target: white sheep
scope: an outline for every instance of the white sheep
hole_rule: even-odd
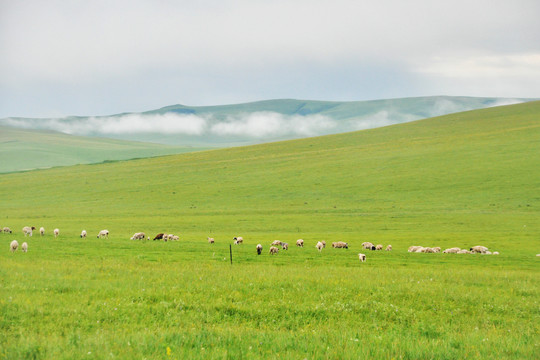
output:
[[[365,262],[366,260],[366,255],[361,253],[358,254],[360,262]]]
[[[53,232],[55,237],[55,238],[59,236],[59,229],[57,228],[56,229],[55,228]]]
[[[261,244],[258,244],[256,247],[257,253],[259,256],[262,252],[263,248]]]
[[[243,237],[235,237],[233,238],[234,242],[235,245],[242,244],[243,242]]]
[[[145,238],[146,236],[147,235],[143,232],[138,232],[134,234],[130,239],[133,240],[141,240]]]
[[[471,254],[471,252],[470,251],[465,249],[460,249],[462,250],[458,250],[458,251],[454,253],[459,254]]]
[[[283,250],[288,250],[288,243],[285,243],[283,241],[281,245]]]
[[[299,247],[303,247],[304,245],[304,240],[302,239],[298,239],[296,242],[296,246]]]
[[[24,235],[27,236],[32,236],[33,234],[33,230],[37,229],[33,226],[31,227],[27,226],[24,226],[22,230]]]
[[[3,230],[4,233],[12,233],[12,230],[8,227],[4,227]]]
[[[102,230],[98,233],[97,238],[107,238],[108,240],[109,235],[109,231],[107,230]]]
[[[385,250],[386,251],[392,251],[392,245],[388,245]]]
[[[282,244],[283,243],[279,240],[275,240],[270,244],[273,246],[281,246]]]
[[[40,227],[40,235],[43,236],[44,236],[45,232],[45,231],[44,227]]]
[[[28,250],[28,246],[27,242],[23,242],[21,246],[21,250],[26,253]]]
[[[86,230],[82,230],[81,234],[80,235],[81,238],[85,238],[87,237],[87,233]]]
[[[375,250],[382,250],[383,249],[383,245],[382,244],[378,244],[378,246],[377,244]]]
[[[317,248],[320,253],[324,247],[323,243],[320,240],[318,243],[317,241],[316,248]]]
[[[17,251],[19,245],[17,240],[13,240],[10,244],[10,248],[11,252],[13,252]]]
[[[169,236],[169,240],[174,241],[179,241],[179,236],[171,234]]]
[[[208,243],[212,244],[216,243],[215,242],[214,238],[209,237],[207,238],[208,242]]]
[[[488,248],[484,246],[474,246],[470,248],[470,251],[473,253],[478,253],[485,254],[488,250]]]
[[[375,250],[375,245],[373,243],[369,242],[365,242],[361,244],[364,249],[371,250]]]
[[[269,252],[272,255],[277,254],[279,250],[277,247],[273,246],[271,246]]]
[[[498,251],[494,251],[493,254],[494,255],[499,255],[499,252]]]
[[[443,253],[458,253],[461,249],[458,247],[452,247],[454,248],[449,248],[444,250]]]

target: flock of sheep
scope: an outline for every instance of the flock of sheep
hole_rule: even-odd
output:
[[[442,251],[440,247],[409,246],[408,252],[417,253],[442,253],[471,254],[500,255],[497,251],[490,251],[487,247],[478,245],[472,247],[468,250],[457,247],[449,248]],[[280,246],[282,250],[288,250],[289,244],[276,239],[270,244],[269,254],[274,255],[278,253]],[[152,240],[175,241],[179,241],[179,236],[173,234],[159,233]],[[370,242],[364,242],[361,247],[367,250],[378,251],[384,249],[382,244],[375,245]],[[151,240],[144,232],[137,232],[129,239],[134,240]],[[23,235],[32,237],[35,227],[26,226],[22,228]],[[342,248],[349,249],[348,243],[340,241],[331,243],[333,248]],[[13,240],[10,244],[10,249],[13,253],[18,250],[19,244],[17,240]],[[326,241],[318,241],[315,247],[320,253],[326,246]],[[109,234],[109,230],[100,230],[96,238],[108,238]],[[234,237],[233,240],[235,245],[243,244],[243,237]],[[262,244],[256,244],[256,250],[258,255],[262,254],[263,247]],[[28,251],[28,245],[26,241],[21,244],[21,249],[24,253]],[[296,242],[296,247],[304,247],[304,240],[299,238]],[[360,262],[366,262],[366,254],[359,253],[358,255]],[[3,227],[2,233],[12,233],[12,230],[8,227]],[[86,238],[88,233],[83,229],[79,237]],[[55,238],[59,236],[60,230],[57,228],[53,230]],[[214,238],[208,237],[207,240],[210,245],[215,243]],[[45,230],[42,226],[39,230],[41,236],[45,236]],[[392,251],[392,245],[387,245],[385,251]],[[535,255],[540,257],[540,254]]]

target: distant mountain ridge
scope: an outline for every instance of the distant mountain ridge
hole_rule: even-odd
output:
[[[19,128],[39,130],[52,130],[74,135],[99,137],[197,147],[222,147],[243,145],[347,132],[396,124],[452,113],[530,101],[535,99],[478,97],[432,96],[424,97],[343,102],[284,99],[279,99],[227,105],[199,106],[173,105],[140,113],[125,113],[108,116],[73,117],[41,119],[17,118],[0,119],[0,125]]]

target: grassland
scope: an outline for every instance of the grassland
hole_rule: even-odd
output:
[[[254,146],[97,165],[88,165],[0,175],[0,225],[14,228],[14,235],[0,235],[0,319],[0,358],[326,358],[335,359],[386,358],[407,359],[440,358],[532,359],[540,357],[540,266],[535,254],[540,252],[540,102],[475,111],[367,131]],[[406,248],[415,244],[440,247],[485,245],[502,253],[498,256],[427,254],[408,254]],[[46,226],[48,235],[29,239],[30,253],[8,253],[10,240],[24,241],[20,229],[25,225]],[[128,241],[135,230],[153,234],[165,231],[181,235],[181,242]],[[356,256],[364,240],[394,246],[393,252],[368,252],[368,262],[360,264]],[[307,241],[304,249],[293,248],[271,257],[266,252],[274,238],[292,243],[300,237]],[[320,255],[313,246],[318,240],[350,242],[350,250],[325,249]],[[233,266],[228,262],[229,245],[236,234],[244,237],[246,245],[233,247]],[[102,227],[111,230],[110,240],[94,238]],[[256,257],[254,247],[258,242],[266,246],[264,255]],[[60,227],[61,235],[57,240],[49,234],[54,227]],[[84,240],[77,237],[84,227],[92,236]],[[214,247],[205,242],[208,235],[217,238]]]
[[[116,140],[111,139],[74,136],[56,132],[41,130],[30,130],[18,129],[0,126],[0,173],[79,164],[99,163],[105,161],[113,161],[182,153],[198,150],[190,147],[172,146],[161,144]]]

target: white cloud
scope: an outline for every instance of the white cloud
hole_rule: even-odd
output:
[[[336,126],[335,122],[329,118],[319,115],[297,116],[288,116],[273,112],[255,112],[236,117],[230,117],[225,121],[214,124],[210,130],[213,134],[222,135],[226,135],[247,136],[257,138],[261,138],[271,136],[282,136],[286,135],[303,136],[313,136],[325,133]]]

